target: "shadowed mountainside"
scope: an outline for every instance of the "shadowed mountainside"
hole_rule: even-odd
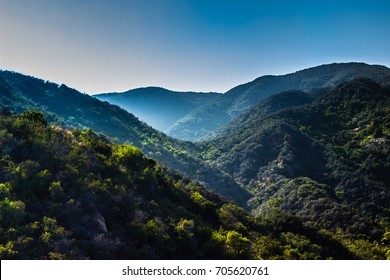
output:
[[[165,132],[179,120],[185,117],[190,112],[201,105],[212,103],[222,98],[222,94],[216,93],[179,92],[171,91],[163,88],[155,87],[148,87],[144,88],[140,88],[121,93],[117,93],[97,94],[93,96],[103,101],[120,106],[154,128],[159,130]]]
[[[233,119],[246,111],[264,98],[281,91],[292,90],[308,91],[312,89],[334,87],[342,83],[361,77],[369,78],[379,83],[384,84],[390,75],[390,69],[383,66],[360,63],[334,63],[310,68],[286,75],[274,76],[269,75],[260,77],[251,82],[237,86],[222,95],[213,93],[187,93],[173,92],[159,88],[148,88],[138,89],[123,93],[116,93],[97,95],[98,98],[120,106],[144,120],[150,119],[152,125],[156,124],[155,128],[165,132],[169,135],[179,139],[195,141],[199,140],[218,129],[223,127]]]
[[[249,202],[255,215],[265,217],[276,209],[298,217],[307,224],[332,231],[335,234],[352,239],[351,243],[358,252],[363,247],[384,243],[390,227],[389,203],[390,194],[390,87],[383,87],[369,79],[361,78],[341,85],[333,89],[323,89],[309,93],[298,91],[288,91],[270,97],[254,107],[215,134],[213,140],[202,143],[204,160],[222,171],[232,175],[235,180],[254,195]]]

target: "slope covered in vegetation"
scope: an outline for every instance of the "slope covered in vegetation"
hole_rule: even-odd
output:
[[[256,106],[225,129],[214,140],[204,143],[204,158],[213,165],[230,174],[244,187],[253,194],[250,204],[255,215],[265,218],[274,208],[297,217],[308,225],[331,231],[345,241],[353,249],[370,258],[382,258],[389,257],[387,250],[388,238],[390,227],[390,148],[390,91],[368,79],[359,79],[341,85],[325,94],[321,93],[315,101],[307,103],[303,93],[297,92],[283,93],[276,98],[283,98],[303,100],[307,104],[274,111],[269,114],[262,114],[275,97]]]
[[[0,74],[0,107],[1,117],[0,136],[1,254],[6,258],[344,258],[385,259],[390,257],[390,211],[390,156],[390,91],[387,77],[381,80],[381,85],[364,78],[345,83],[334,89],[325,87],[306,91],[291,90],[270,96],[223,128],[210,135],[208,140],[197,144],[175,140],[151,128],[124,110],[68,88],[3,70]],[[154,159],[160,160],[198,181],[184,177],[157,163]],[[224,199],[232,200],[252,212],[252,216]],[[90,127],[105,135],[96,134]],[[223,195],[223,199],[209,191]],[[105,254],[102,248],[111,248]],[[44,115],[31,110],[44,111]]]
[[[217,100],[213,102],[204,103],[197,107],[188,114],[179,120],[167,130],[167,134],[180,139],[193,140],[191,141],[200,140],[210,133],[227,125],[230,121],[244,113],[257,103],[271,95],[282,91],[293,90],[309,91],[316,88],[332,88],[343,83],[357,78],[364,77],[369,78],[380,84],[389,84],[390,69],[384,66],[374,65],[370,65],[363,63],[334,63],[332,64],[322,65],[306,69],[285,75],[276,76],[268,75],[260,77],[248,83],[243,84],[233,88],[225,93]],[[155,102],[152,98],[149,102]],[[163,114],[160,118],[164,118]]]
[[[236,259],[259,258],[298,259],[355,258],[357,257],[326,232],[319,232],[295,219],[278,211],[262,220],[251,217],[242,209],[205,190],[200,184],[160,166],[155,160],[145,157],[139,149],[129,144],[111,144],[105,137],[88,130],[65,130],[57,126],[48,125],[43,114],[29,111],[14,117],[3,110],[0,120],[0,259],[172,259]]]
[[[64,85],[59,85],[9,71],[0,71],[0,106],[16,113],[22,113],[28,110],[36,110],[44,112],[48,122],[67,128],[86,129],[90,128],[97,132],[105,135],[114,141],[120,143],[128,143],[141,149],[146,155],[166,164],[170,168],[176,169],[184,174],[201,181],[208,188],[219,193],[229,200],[234,201],[242,206],[246,206],[246,201],[249,197],[248,193],[237,185],[231,177],[206,164],[192,155],[195,147],[192,143],[181,141],[171,138],[140,121],[133,115],[118,107],[81,93]]]

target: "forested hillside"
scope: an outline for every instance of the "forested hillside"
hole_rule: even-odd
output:
[[[292,90],[286,91],[272,95],[255,105],[253,109],[248,112],[241,115],[235,118],[227,125],[219,129],[214,131],[203,138],[204,141],[208,141],[213,139],[217,137],[227,136],[236,132],[240,130],[241,128],[251,124],[253,122],[260,119],[268,116],[268,115],[283,109],[299,106],[311,103],[316,99],[329,91],[329,88],[323,88],[321,89],[312,89],[306,92],[298,90]]]
[[[3,110],[0,120],[0,259],[238,259],[266,258],[271,259],[301,259],[354,258],[358,257],[327,233],[318,231],[285,214],[277,212],[265,219],[260,220],[250,216],[242,209],[206,190],[198,183],[160,166],[155,160],[145,157],[139,149],[128,144],[110,144],[105,137],[90,130],[68,130],[48,124],[43,114],[29,111],[15,117]]]
[[[351,80],[362,77],[370,78],[378,83],[385,85],[389,85],[390,69],[384,66],[374,65],[370,65],[363,63],[334,63],[310,68],[286,75],[274,76],[269,75],[260,77],[251,82],[237,86],[223,94],[222,98],[213,102],[206,103],[197,107],[184,117],[179,120],[167,130],[167,134],[180,139],[193,140],[199,140],[218,129],[223,127],[236,117],[244,113],[257,103],[267,97],[282,91],[291,90],[298,90],[307,91],[318,88],[332,88],[338,85]],[[152,98],[149,102],[154,102]],[[163,114],[160,118],[164,118]]]
[[[0,71],[0,253],[3,258],[93,258],[265,258],[312,259],[341,258],[390,259],[390,86],[386,68],[374,67],[377,71],[370,72],[375,79],[359,78],[334,87],[335,83],[361,73],[355,69],[373,69],[367,65],[351,64],[353,71],[327,76],[327,83],[315,76],[308,81],[300,78],[301,87],[271,95],[258,103],[224,127],[209,134],[205,141],[194,143],[177,140],[155,130],[123,109],[66,87],[8,71]],[[207,104],[212,115],[222,111],[221,118],[227,118],[228,112],[217,109],[228,105],[227,100]],[[208,115],[199,107],[192,111],[192,116],[200,121]],[[305,70],[289,77],[307,76]],[[190,127],[182,133],[192,133]],[[320,68],[308,71],[315,74]],[[244,209],[226,201],[233,201]]]
[[[271,97],[253,108],[215,136],[214,140],[203,144],[205,148],[204,157],[211,164],[230,174],[253,195],[250,204],[256,216],[265,217],[276,208],[284,212],[298,217],[308,225],[329,230],[341,238],[350,238],[349,245],[358,251],[364,249],[373,248],[387,242],[390,226],[390,145],[390,90],[379,85],[368,79],[359,79],[341,85],[325,94],[320,92],[319,97],[310,103],[310,96],[301,92],[287,92]],[[272,105],[289,104],[293,107],[274,111]],[[366,256],[374,257],[371,253]]]
[[[155,159],[171,168],[177,169],[184,174],[201,181],[210,189],[239,204],[244,207],[249,196],[247,192],[238,186],[231,177],[206,164],[192,155],[195,149],[193,143],[181,141],[171,138],[140,121],[133,115],[117,106],[104,102],[63,85],[59,85],[9,71],[0,71],[0,106],[15,113],[22,113],[28,110],[36,110],[44,112],[48,122],[67,128],[85,129],[90,128],[97,132],[105,135],[115,142],[131,144],[141,149],[146,155]]]

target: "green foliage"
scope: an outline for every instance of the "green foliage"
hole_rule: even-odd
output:
[[[312,259],[345,258],[382,259],[389,258],[390,160],[389,156],[390,110],[390,91],[366,79],[360,79],[340,86],[333,90],[291,91],[276,95],[257,105],[218,134],[212,141],[196,144],[178,141],[152,129],[121,109],[70,89],[9,72],[0,72],[0,105],[7,107],[0,111],[0,250],[2,258],[36,259],[163,258],[222,258]],[[228,111],[219,116],[224,122],[240,110],[236,105],[228,109],[222,101],[209,107]],[[145,157],[143,152],[200,181],[196,182],[158,164],[156,160]],[[244,207],[247,200],[255,218],[242,209],[206,190],[201,185]],[[245,106],[248,95],[232,99]],[[244,92],[257,95],[244,85]],[[270,77],[263,81],[272,84],[274,78]],[[22,113],[13,118],[11,111]],[[44,114],[30,109],[45,110]],[[194,116],[202,112],[194,110]],[[72,127],[72,131],[60,127]],[[270,86],[271,91],[279,90]]]
[[[4,245],[0,244],[0,258],[3,259],[13,259],[18,253],[18,252],[14,250],[14,244],[10,241],[6,244]]]
[[[323,90],[312,94],[293,91],[277,94],[260,103],[238,118],[220,132],[213,140],[202,144],[204,160],[226,173],[231,174],[235,180],[252,193],[249,204],[255,216],[276,220],[280,219],[283,213],[296,217],[308,226],[327,230],[335,234],[339,228],[351,235],[336,235],[339,241],[345,243],[359,258],[386,258],[386,248],[381,239],[389,224],[390,194],[389,190],[390,180],[390,133],[390,90],[366,79],[357,79],[333,89]],[[302,254],[298,248],[285,251],[284,258],[313,258],[313,256]],[[223,215],[223,220],[230,221],[231,217]]]
[[[59,86],[53,83],[49,83],[38,79],[7,71],[0,71],[0,112],[5,116],[12,112],[20,114],[19,119],[19,132],[38,125],[43,126],[47,123],[54,124],[59,127],[75,129],[74,135],[83,145],[94,150],[99,156],[104,158],[110,155],[113,151],[111,146],[106,144],[108,140],[136,147],[145,154],[195,179],[203,182],[210,189],[245,208],[249,195],[231,177],[206,164],[197,155],[199,150],[193,143],[180,141],[167,136],[138,120],[135,116],[116,106],[79,92],[64,85]],[[212,93],[178,93],[168,92],[164,89],[154,88],[157,94],[152,94],[155,99],[158,95],[163,99],[171,100],[179,96],[183,97],[181,106],[173,105],[173,103],[160,100],[165,105],[153,106],[149,98],[144,99],[143,105],[151,105],[150,116],[158,112],[166,112],[163,117],[158,117],[158,122],[163,122],[170,118],[174,124],[179,116],[173,112],[184,110],[183,114],[201,104],[203,100],[217,100],[223,95]],[[46,138],[55,137],[49,129],[38,135],[43,142]],[[134,162],[123,162],[127,157],[121,157],[123,168],[130,167],[125,164],[139,164],[136,156],[131,158]],[[73,157],[78,157],[80,153],[76,148],[70,151],[62,150],[61,153],[73,153]],[[45,148],[35,144],[35,153],[40,153]],[[3,135],[4,131],[0,131],[0,140],[8,135]],[[147,94],[148,89],[143,89],[141,95]],[[20,150],[19,155],[23,156],[26,151]],[[53,158],[48,158],[47,162],[53,163]],[[90,160],[87,155],[83,158],[86,161]],[[47,190],[42,189],[43,194],[47,195]],[[44,112],[45,120],[39,111]],[[59,158],[58,154],[51,157]],[[72,165],[77,169],[81,167]],[[35,138],[28,141],[34,142]]]
[[[7,228],[12,227],[18,224],[22,219],[24,215],[25,211],[25,204],[24,202],[19,200],[14,201],[10,201],[7,197],[2,201],[0,201],[0,221],[3,228]]]
[[[279,241],[276,222],[270,222],[264,225],[241,208],[222,199],[196,182],[160,165],[154,160],[145,157],[139,149],[129,144],[112,144],[104,137],[90,130],[77,130],[71,131],[14,116],[0,116],[0,129],[3,140],[0,144],[0,230],[0,256],[5,259],[196,259],[220,258],[225,259],[276,258],[291,257],[282,253],[285,245]],[[304,244],[300,241],[288,242],[291,250],[297,249],[301,258],[320,258],[328,255],[325,247],[309,238],[307,229],[303,229],[298,233]],[[336,258],[350,255],[343,253],[330,255]],[[267,246],[259,240],[267,240]]]
[[[186,239],[192,238],[194,234],[192,232],[194,229],[195,224],[193,220],[189,220],[185,219],[182,218],[178,224],[177,223],[176,230],[177,230],[179,234],[179,238],[188,238]]]
[[[46,119],[43,114],[44,113],[32,111],[27,111],[18,117],[21,119],[29,121],[35,124],[47,125],[47,123]]]
[[[251,253],[251,243],[249,239],[245,237],[240,233],[234,230],[224,230],[221,228],[217,231],[213,231],[212,238],[219,246],[223,247],[229,257],[235,259],[246,259],[250,257]]]
[[[239,233],[235,231],[228,231],[226,235],[226,239],[225,243],[226,249],[229,255],[233,256],[235,258],[245,258],[249,257],[250,253],[249,250],[250,246],[250,242],[248,238],[244,237]]]
[[[113,154],[113,156],[117,158],[119,163],[124,166],[130,169],[134,169],[139,170],[144,164],[144,158],[142,152],[137,148],[131,145],[125,144],[126,145],[121,145],[117,146]]]

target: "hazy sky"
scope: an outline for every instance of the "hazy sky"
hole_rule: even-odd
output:
[[[362,0],[291,1],[285,0],[254,1],[244,0],[51,0],[0,0],[0,69],[12,70],[69,86],[88,93],[123,91],[133,88],[152,85],[177,90],[212,91],[224,92],[232,87],[266,74],[283,74],[325,63],[357,61],[390,66],[390,1]]]

